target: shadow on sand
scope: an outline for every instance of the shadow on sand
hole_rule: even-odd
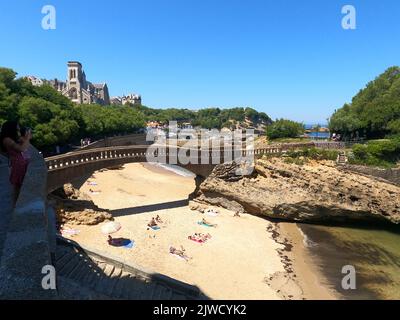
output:
[[[175,208],[179,208],[188,206],[190,200],[186,199],[182,199],[182,200],[153,204],[134,207],[114,210],[109,210],[110,213],[115,217],[125,216],[129,215],[138,214],[157,211]]]
[[[117,258],[106,256],[86,248],[82,248],[79,244],[71,240],[59,237],[57,240],[57,249],[55,265],[57,270],[59,295],[60,299],[95,299],[150,300],[208,300],[209,298],[196,286],[188,284],[162,274],[152,273],[148,271],[144,271],[136,266],[129,265],[121,261]]]

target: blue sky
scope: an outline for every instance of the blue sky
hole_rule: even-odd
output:
[[[45,78],[66,79],[66,61],[81,60],[89,80],[93,82],[107,82],[112,96],[134,92],[142,94],[144,104],[153,107],[185,107],[193,109],[214,106],[222,107],[251,106],[275,118],[284,117],[308,123],[324,123],[334,109],[349,101],[367,83],[390,66],[400,65],[400,2],[396,0],[303,0],[129,0],[79,0],[15,0],[0,2],[0,65],[15,69],[21,76],[30,74]],[[343,30],[341,26],[341,8],[348,3],[357,8],[357,30]],[[46,31],[41,28],[42,7],[48,4],[54,5],[57,11],[57,29]]]

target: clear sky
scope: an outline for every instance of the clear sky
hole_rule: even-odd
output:
[[[89,82],[108,82],[111,96],[134,92],[142,94],[144,105],[154,107],[185,107],[193,109],[214,106],[223,107],[250,106],[267,113],[273,118],[284,117],[309,123],[324,123],[334,110],[350,100],[359,90],[389,66],[400,65],[400,0],[278,0],[59,0],[9,0],[0,2],[0,65],[12,68],[21,76],[30,74],[45,78],[66,79],[66,61],[77,60],[83,63]],[[347,4],[354,5],[357,11],[357,30],[344,30],[341,26],[341,8]],[[57,11],[57,30],[42,30],[42,7],[48,4],[54,5]]]

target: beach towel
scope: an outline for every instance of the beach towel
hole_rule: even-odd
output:
[[[162,229],[158,226],[151,226],[150,228],[154,230],[155,231]]]
[[[124,248],[129,249],[133,248],[135,245],[136,244],[132,241],[128,241],[130,242],[123,246]]]
[[[134,247],[135,245],[134,241],[132,241],[129,239],[120,238],[118,239],[112,239],[109,243],[109,245],[116,247],[122,247],[126,249],[130,249]]]
[[[199,221],[198,224],[206,227],[216,227],[216,225],[210,225],[205,223],[201,221]]]
[[[91,186],[96,186],[99,184],[95,182],[88,182],[87,184]]]
[[[205,243],[205,241],[201,239],[198,239],[192,236],[190,236],[187,238],[193,241],[201,244]]]
[[[206,214],[209,216],[216,217],[218,215],[218,211],[217,211],[213,209],[208,209],[205,211],[205,215]]]
[[[180,259],[181,260],[187,261],[188,260],[183,257],[177,254],[173,253],[171,253],[172,255]]]

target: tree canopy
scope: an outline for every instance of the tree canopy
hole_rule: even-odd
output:
[[[110,134],[134,132],[139,128],[143,128],[145,124],[144,116],[138,111],[128,107],[117,107],[113,106],[105,107],[97,105],[75,105],[67,98],[48,85],[38,87],[34,86],[26,79],[16,79],[16,73],[10,69],[0,67],[0,125],[7,120],[18,120],[22,126],[33,128],[33,142],[39,149],[61,144],[71,143],[85,136],[96,137]]]
[[[391,67],[360,91],[352,100],[351,104],[346,104],[332,115],[329,125],[331,132],[336,132],[341,133],[347,137],[357,132],[361,135],[369,139],[374,138],[382,138],[387,135],[400,134],[400,67]]]
[[[110,135],[132,133],[145,126],[147,121],[158,121],[162,123],[168,123],[169,121],[188,122],[195,126],[199,126],[210,129],[214,128],[219,129],[223,127],[233,127],[239,122],[243,127],[260,124],[269,125],[272,121],[267,114],[260,112],[248,107],[244,108],[240,107],[228,109],[212,108],[201,109],[196,111],[183,108],[155,109],[144,106],[135,106],[128,104],[124,106],[102,106],[94,104],[86,105],[76,105],[56,90],[51,85],[34,86],[27,80],[23,78],[16,78],[17,74],[12,69],[0,68],[0,125],[7,120],[18,120],[22,126],[33,128],[33,143],[39,148],[44,149],[54,146],[77,142],[84,137],[98,138]]]
[[[287,138],[294,138],[298,137],[302,134],[304,133],[304,125],[301,123],[285,119],[279,119],[267,128],[267,135],[270,139]]]

